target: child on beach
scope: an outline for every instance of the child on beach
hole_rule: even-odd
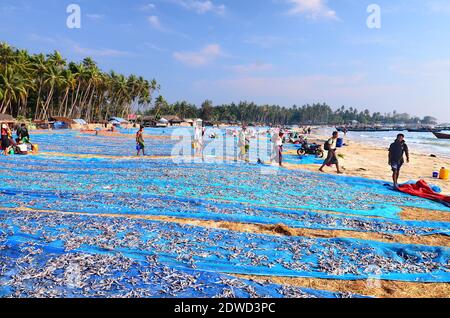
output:
[[[336,131],[335,131],[332,136],[325,144],[325,151],[326,149],[328,151],[328,155],[323,164],[319,170],[320,172],[324,172],[323,169],[326,166],[336,165],[338,174],[342,174],[341,170],[340,169],[339,162],[337,158],[336,152],[337,146],[337,142],[339,135],[340,134]]]
[[[398,188],[398,181],[400,173],[401,168],[404,163],[404,158],[406,154],[407,164],[410,160],[409,154],[409,150],[404,139],[406,137],[402,134],[399,134],[396,139],[394,143],[392,143],[389,149],[388,163],[391,167],[393,172],[393,180],[394,188]]]
[[[137,147],[136,145],[137,151],[137,156],[139,156],[142,149],[142,153],[144,157],[145,155],[145,143],[143,135],[143,127],[141,127],[137,133],[136,136],[136,141]]]
[[[10,148],[10,131],[8,125],[3,123],[1,126],[1,144],[4,156],[8,156]]]

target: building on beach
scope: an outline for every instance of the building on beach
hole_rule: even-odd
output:
[[[17,121],[10,115],[6,114],[0,114],[0,123],[5,124],[12,125],[16,124]]]
[[[183,121],[178,116],[172,115],[163,115],[165,116],[161,116],[161,121],[165,121],[171,126],[179,126],[181,125]]]

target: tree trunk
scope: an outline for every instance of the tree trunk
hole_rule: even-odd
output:
[[[76,104],[78,99],[79,93],[81,86],[81,81],[79,81],[77,89],[75,96],[75,98],[72,102],[71,109],[68,115],[70,117],[72,116],[75,105]]]
[[[52,84],[51,87],[50,92],[46,101],[43,108],[42,107],[41,118],[43,118],[45,120],[49,119],[48,118],[48,109],[51,101],[53,97],[54,89],[54,84]]]
[[[67,88],[66,89],[65,95],[62,101],[61,102],[58,113],[59,113],[59,116],[62,116],[63,112],[64,105],[67,104],[68,96],[68,94],[70,89],[69,87]]]
[[[37,104],[36,102],[35,117],[36,120],[39,113],[40,99],[42,91],[43,81],[43,80],[41,77],[40,84],[38,93]]]

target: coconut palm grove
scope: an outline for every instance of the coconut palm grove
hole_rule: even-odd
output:
[[[30,118],[37,120],[46,120],[51,116],[59,116],[73,118],[84,118],[88,121],[109,119],[112,115],[124,116],[131,113],[133,105],[141,106],[150,104],[152,92],[158,89],[156,80],[148,80],[134,75],[126,76],[113,71],[106,73],[99,69],[93,59],[85,58],[81,63],[69,62],[56,51],[49,55],[39,54],[33,55],[24,50],[15,49],[7,44],[1,42],[0,47],[1,66],[0,71],[0,114],[8,113],[15,117]]]

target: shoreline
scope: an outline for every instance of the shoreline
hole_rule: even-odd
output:
[[[388,164],[388,149],[370,144],[364,144],[354,141],[346,136],[345,141],[346,146],[337,149],[337,155],[342,154],[345,158],[339,158],[340,164],[344,173],[343,175],[367,178],[377,180],[384,180],[390,183],[392,182],[392,172]],[[427,183],[439,186],[442,190],[442,194],[450,194],[450,180],[442,180],[432,178],[433,171],[438,171],[443,167],[450,168],[450,158],[444,157],[432,157],[428,154],[418,151],[413,150],[410,154],[411,159],[410,163],[405,163],[402,169],[399,182],[404,183],[410,181],[417,181],[423,178]],[[300,168],[310,171],[319,173],[319,165],[305,165],[299,164]],[[328,137],[316,135],[312,135],[310,140],[322,144]],[[335,167],[325,167],[325,174],[335,174]],[[286,164],[287,167],[293,167],[298,165]]]

